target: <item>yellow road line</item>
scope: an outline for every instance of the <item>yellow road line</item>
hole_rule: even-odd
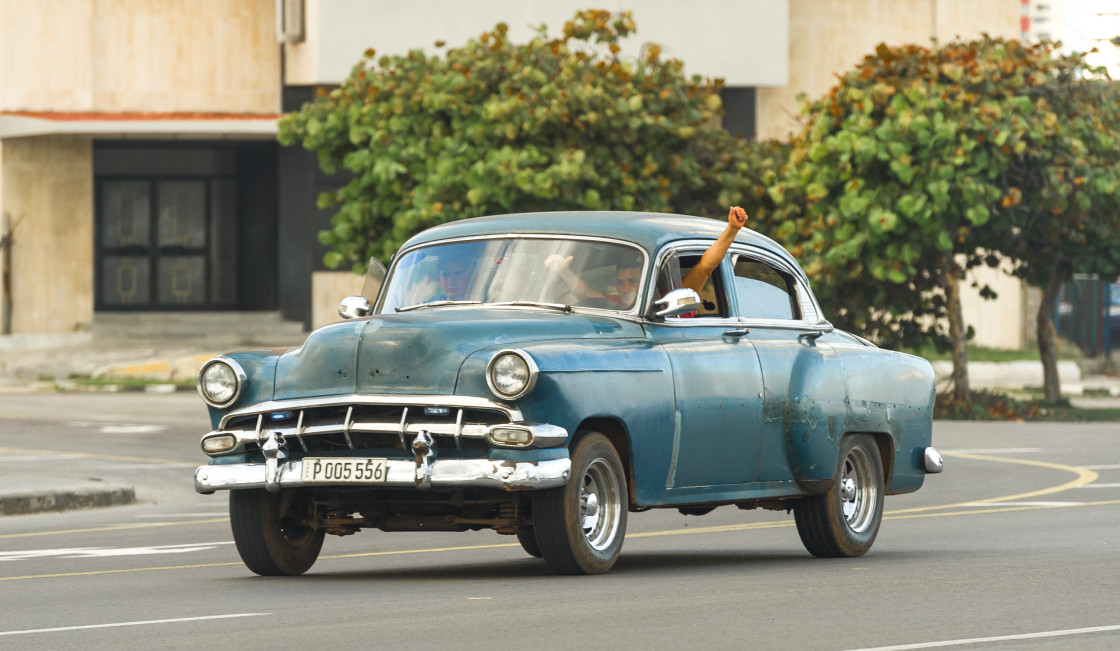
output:
[[[63,573],[0,577],[0,582],[5,581],[74,577],[159,571],[241,566],[241,561],[229,562],[105,570]],[[1010,506],[998,509],[969,510],[953,512],[898,515],[885,514],[883,519],[894,520],[932,518],[1020,511],[1114,505],[1120,505],[1120,500],[1073,503],[1067,506],[1057,505],[1038,505]],[[794,521],[784,521],[670,530],[627,534],[627,539],[676,535],[741,531],[745,530],[790,527],[794,526]],[[517,547],[518,543],[499,543],[495,544],[384,551],[320,556],[320,560],[348,559],[368,557],[479,550]]]
[[[886,512],[882,519],[896,520],[959,516],[1036,510],[1115,505],[1120,504],[1120,500],[1112,500],[1061,504],[1008,506],[994,509],[969,508],[961,511],[946,511],[950,509],[964,507],[978,502],[999,503],[1057,493],[1088,484],[1097,479],[1098,475],[1093,471],[1063,464],[962,453],[946,453],[950,456],[974,460],[1027,465],[1071,472],[1078,475],[1077,479],[1051,488],[1008,496],[929,507],[923,507]],[[630,539],[678,535],[716,533],[795,526],[793,521],[786,520],[777,522],[763,522],[657,531],[626,534]],[[216,567],[237,566],[240,562],[151,567],[5,577],[0,577],[0,581],[71,577]],[[372,552],[322,556],[324,560],[441,552],[478,550],[517,547],[516,542],[495,544]],[[152,523],[60,531],[0,535],[4,538],[133,529],[139,528],[225,522],[227,517],[193,521],[168,523]]]
[[[228,517],[176,522],[150,523],[140,523],[128,525],[120,525],[63,530],[18,533],[8,534],[0,534],[0,539],[32,537],[66,534],[127,530],[158,527],[164,527],[215,523],[228,521]]]
[[[156,571],[191,569],[243,565],[240,561],[232,562],[154,567],[134,568],[64,573],[17,576],[7,577],[0,577],[0,581],[6,581],[55,578],[88,576]]]
[[[892,512],[884,514],[883,520],[898,520],[967,515],[974,515],[1046,509],[1062,509],[1095,506],[1115,505],[1120,504],[1120,500],[1108,500],[1104,501],[1080,502],[1065,504],[1036,504],[1016,506],[1009,506],[1001,508],[989,509],[982,508],[940,513],[900,514],[905,512]]]
[[[1077,478],[1066,483],[1045,489],[1023,493],[987,499],[979,499],[944,505],[904,509],[891,512],[896,515],[903,513],[914,513],[963,507],[967,504],[974,504],[978,502],[995,503],[1026,499],[1060,492],[1086,485],[1098,479],[1099,475],[1094,471],[1079,467],[1047,462],[955,452],[957,453],[945,453],[946,456],[971,460],[1025,465],[1069,472],[1076,474]]]

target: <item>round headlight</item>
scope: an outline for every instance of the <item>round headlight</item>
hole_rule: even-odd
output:
[[[207,404],[220,408],[228,406],[236,400],[246,380],[246,374],[240,366],[232,360],[221,358],[217,358],[207,362],[200,371],[197,382],[197,388],[200,395]]]
[[[490,388],[499,398],[510,399],[519,398],[529,393],[533,388],[536,382],[538,369],[532,358],[522,351],[516,350],[506,350],[498,353],[489,363],[487,369],[487,381]]]

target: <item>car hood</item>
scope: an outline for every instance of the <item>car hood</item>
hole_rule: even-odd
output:
[[[459,368],[468,356],[482,348],[514,346],[543,340],[641,336],[642,329],[637,323],[594,314],[553,312],[522,308],[488,309],[433,308],[399,314],[385,315],[334,324],[313,332],[302,346],[283,355],[276,366],[275,399],[358,393],[413,394],[454,394]]]

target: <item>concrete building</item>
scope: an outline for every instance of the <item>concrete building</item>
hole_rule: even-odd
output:
[[[515,39],[529,35],[530,25],[548,24],[554,34],[587,0],[416,0],[7,0],[0,0],[0,213],[11,226],[10,246],[0,252],[8,275],[3,290],[7,333],[79,332],[119,314],[266,311],[308,326],[328,321],[340,295],[355,292],[359,281],[349,274],[323,271],[316,234],[330,219],[314,206],[317,192],[332,186],[306,151],[275,144],[277,115],[296,109],[320,87],[339,84],[368,46],[387,54],[431,46],[437,40],[458,44],[505,20]],[[895,44],[980,35],[1019,37],[1020,0],[644,0],[604,5],[633,8],[639,31],[625,50],[633,55],[649,40],[686,62],[687,71],[726,79],[724,127],[748,137],[783,137],[796,127],[797,94],[821,95],[834,83],[835,74],[854,65],[879,42]],[[1022,307],[1018,288],[993,307],[999,318],[969,308],[969,321],[999,346],[1022,346]]]

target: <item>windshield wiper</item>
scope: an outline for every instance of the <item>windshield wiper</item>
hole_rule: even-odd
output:
[[[507,301],[491,303],[488,305],[501,306],[518,306],[541,307],[566,312],[572,312],[572,306],[563,304],[528,301]]]
[[[468,301],[460,300],[441,300],[394,308],[397,313],[431,307],[451,305],[476,305],[481,304],[481,301],[473,300]]]

